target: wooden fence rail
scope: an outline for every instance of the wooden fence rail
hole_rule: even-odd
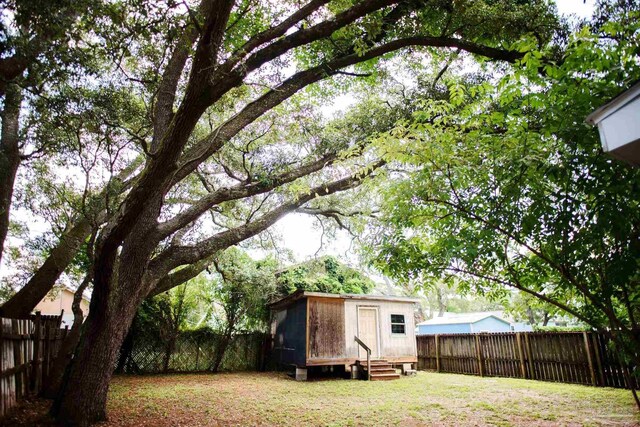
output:
[[[12,319],[0,318],[0,417],[4,416],[9,409],[16,405],[19,400],[25,396],[38,394],[46,387],[50,368],[62,342],[68,333],[67,329],[60,329],[62,316],[41,316],[39,313],[28,319]]]
[[[603,334],[591,332],[510,332],[500,333],[417,335],[418,369],[486,376],[509,377],[622,388],[630,388],[626,378],[630,378],[636,390],[640,385],[640,381],[637,376],[633,376],[634,367],[623,365],[609,344],[609,339]]]

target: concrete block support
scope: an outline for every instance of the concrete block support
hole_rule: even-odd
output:
[[[296,367],[295,377],[296,381],[306,381],[307,379],[307,368],[302,368]]]

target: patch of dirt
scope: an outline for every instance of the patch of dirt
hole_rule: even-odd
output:
[[[11,409],[7,416],[1,419],[0,420],[0,426],[5,427],[49,426],[54,426],[55,423],[48,413],[53,401],[39,398],[29,398],[31,399],[24,400],[17,406]]]

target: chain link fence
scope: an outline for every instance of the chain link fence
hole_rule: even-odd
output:
[[[157,335],[134,329],[126,339],[120,351],[120,355],[116,371],[120,373],[135,374],[145,374],[175,372],[196,372],[211,371],[214,365],[223,340],[221,335],[209,329],[179,332],[174,341],[162,339]],[[264,370],[267,354],[269,335],[264,333],[254,332],[236,334],[231,340],[225,352],[220,365],[217,371],[233,371]]]

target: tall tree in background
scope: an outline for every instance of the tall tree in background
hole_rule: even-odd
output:
[[[220,276],[220,280],[214,288],[213,294],[216,302],[222,309],[223,315],[217,322],[220,333],[216,348],[216,353],[211,368],[214,373],[218,371],[228,348],[234,337],[239,330],[265,330],[268,324],[269,316],[269,310],[267,304],[273,300],[276,295],[275,276],[275,265],[269,261],[257,262],[253,260],[244,252],[236,248],[229,248],[220,255],[214,262],[216,270]]]
[[[16,176],[21,163],[43,156],[50,150],[61,147],[54,147],[47,141],[29,138],[29,129],[22,129],[25,121],[22,111],[26,104],[35,111],[42,106],[42,101],[55,94],[58,86],[83,73],[88,74],[97,71],[96,63],[88,58],[88,52],[80,41],[94,21],[100,18],[103,11],[100,1],[84,0],[79,1],[56,0],[52,1],[2,1],[4,17],[0,23],[0,94],[1,105],[0,116],[2,124],[0,135],[0,261],[3,255],[5,241],[9,229],[11,208]],[[95,11],[95,16],[79,18],[78,12],[89,7]]]
[[[547,326],[549,322],[559,316],[563,316],[564,312],[558,307],[550,303],[544,301],[530,294],[520,291],[513,296],[513,297],[505,311],[517,321],[523,321],[528,323],[533,326]]]
[[[20,274],[13,274],[8,286],[19,290],[0,310],[0,314],[10,317],[25,317],[53,286],[63,272],[69,269],[80,249],[105,219],[105,206],[117,202],[117,193],[126,190],[127,180],[141,163],[142,157],[123,168],[119,154],[133,140],[128,128],[142,129],[139,118],[145,114],[131,91],[112,79],[101,78],[113,68],[112,58],[123,58],[123,50],[130,45],[132,31],[122,31],[127,10],[123,5],[92,0],[80,1],[55,0],[50,2],[28,1],[7,1],[2,4],[7,17],[0,23],[2,58],[0,62],[0,97],[2,101],[2,135],[0,146],[0,256],[5,267],[14,261],[27,266]],[[20,207],[46,222],[50,230],[46,238],[30,239],[16,247],[7,248],[5,244],[6,232],[13,226],[13,237],[21,239],[27,234],[29,225],[24,218],[9,217],[11,207]],[[32,259],[25,246],[36,246],[45,259]],[[149,33],[157,32],[157,24],[145,27]]]

